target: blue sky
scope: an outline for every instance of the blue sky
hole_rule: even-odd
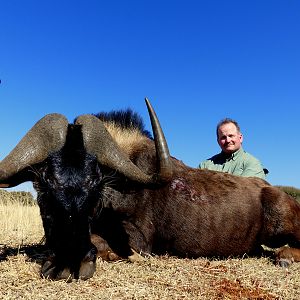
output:
[[[4,158],[36,121],[49,112],[58,112],[66,115],[71,122],[76,115],[131,107],[142,115],[149,130],[150,126],[144,100],[146,96],[150,99],[159,117],[167,139],[171,154],[193,167],[198,166],[199,162],[219,152],[215,134],[216,122],[225,117],[231,117],[239,121],[244,137],[244,149],[260,159],[270,171],[268,181],[272,184],[300,187],[300,140],[299,136],[300,62],[300,0],[204,1],[142,1],[88,1],[31,1],[6,0],[1,2],[0,19],[0,100],[1,110],[0,125],[2,129],[0,149],[0,160]]]

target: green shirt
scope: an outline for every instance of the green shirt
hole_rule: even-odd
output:
[[[264,179],[266,178],[263,168],[259,160],[250,154],[246,152],[241,148],[229,156],[222,152],[200,163],[199,168],[203,169],[207,169],[211,170],[224,172],[236,175],[248,177],[253,177],[251,176],[258,177]]]

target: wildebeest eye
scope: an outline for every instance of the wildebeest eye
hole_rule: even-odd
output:
[[[100,169],[98,165],[96,165],[94,170],[88,174],[86,176],[84,180],[84,184],[89,188],[94,188],[99,185],[102,179],[102,174]]]
[[[101,181],[101,180],[98,176],[94,175],[94,177],[92,174],[91,176],[87,176],[85,180],[85,186],[89,189],[93,189],[99,185]]]

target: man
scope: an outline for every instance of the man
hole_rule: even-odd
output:
[[[262,167],[260,161],[253,156],[246,152],[242,149],[243,136],[240,130],[238,123],[234,120],[227,118],[218,123],[217,128],[217,140],[222,152],[200,163],[199,168],[225,172],[232,174],[237,175],[248,177],[253,176],[265,179],[266,175],[268,171]]]

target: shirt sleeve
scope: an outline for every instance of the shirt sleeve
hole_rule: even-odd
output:
[[[253,157],[248,157],[247,161],[246,159],[245,161],[244,168],[242,173],[241,176],[248,177],[256,177],[264,179],[266,179],[266,177],[262,166],[260,162],[260,161]]]
[[[198,168],[203,169],[207,168],[206,167],[206,161],[202,161],[199,165]]]

